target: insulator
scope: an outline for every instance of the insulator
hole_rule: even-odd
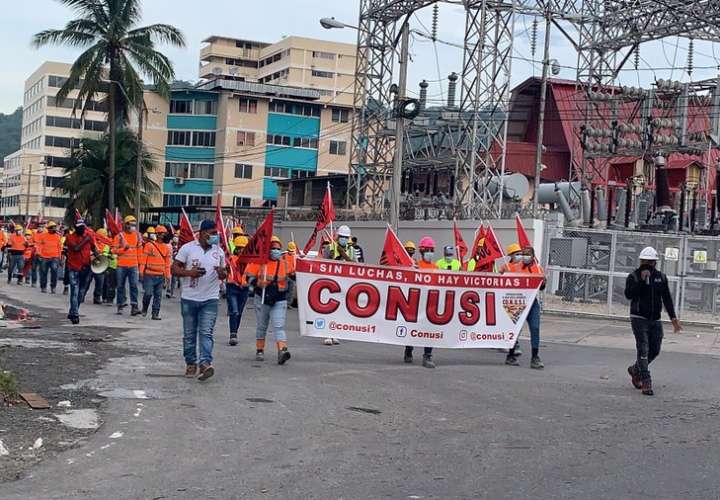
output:
[[[532,24],[530,39],[530,43],[531,53],[534,58],[536,52],[538,32],[538,22],[537,18],[534,18]]]
[[[640,59],[640,47],[639,45],[635,47],[634,56],[634,69],[637,70],[639,69]]]
[[[439,10],[439,5],[436,3],[433,7],[432,24],[431,37],[433,41],[436,41],[437,37],[438,26]]]
[[[694,39],[690,38],[688,47],[687,66],[687,71],[688,75],[692,75],[693,70],[694,48]]]

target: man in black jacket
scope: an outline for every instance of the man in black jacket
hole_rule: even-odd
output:
[[[653,396],[653,392],[649,364],[659,355],[663,336],[662,324],[660,320],[663,304],[671,320],[676,334],[683,330],[675,312],[672,297],[669,289],[667,277],[655,267],[659,256],[653,247],[645,247],[640,254],[640,267],[627,276],[625,290],[625,297],[631,301],[630,308],[630,314],[632,329],[636,340],[637,360],[635,364],[631,365],[628,369],[634,387],[641,390],[644,395]]]

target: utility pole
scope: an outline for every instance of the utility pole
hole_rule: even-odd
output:
[[[135,217],[140,224],[141,198],[143,153],[143,116],[145,111],[144,94],[138,109],[138,145],[137,156],[136,177],[135,190],[136,188],[135,203]]]
[[[41,208],[41,216],[44,220],[46,213],[46,195],[48,167],[46,160],[39,163],[44,166],[43,181],[43,194]]]
[[[550,43],[551,15],[547,10],[545,16],[545,30],[544,47],[543,64],[538,121],[536,153],[535,160],[535,169],[533,203],[532,212],[533,218],[537,218],[538,214],[540,180],[542,169],[542,157],[544,134],[545,111],[546,107],[548,75],[550,63],[549,53],[550,47]]]
[[[30,162],[29,167],[27,190],[26,209],[25,218],[25,224],[27,227],[28,221],[29,223],[30,203],[31,182],[32,178],[33,166]]]
[[[401,49],[399,63],[399,85],[397,97],[395,146],[395,152],[393,168],[392,185],[392,199],[390,214],[390,223],[396,233],[399,231],[401,186],[402,178],[402,163],[404,148],[405,118],[401,115],[400,110],[406,95],[408,65],[409,53],[409,22],[407,21],[403,24],[401,36]]]

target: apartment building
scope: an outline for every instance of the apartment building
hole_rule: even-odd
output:
[[[83,137],[98,138],[106,128],[106,105],[101,98],[93,103],[83,120],[72,116],[73,101],[77,94],[77,90],[71,92],[67,99],[59,101],[54,97],[69,75],[71,65],[57,62],[45,62],[25,82],[24,91],[21,149],[5,158],[2,182],[2,197],[0,201],[0,215],[11,218],[40,215],[46,218],[60,219],[65,215],[66,199],[56,188],[60,185],[64,172],[63,165],[69,156],[72,147],[77,147]]]

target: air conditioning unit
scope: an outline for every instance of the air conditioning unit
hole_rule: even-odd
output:
[[[174,181],[174,184],[178,186],[181,186],[185,184],[186,179],[183,177],[176,177]]]

